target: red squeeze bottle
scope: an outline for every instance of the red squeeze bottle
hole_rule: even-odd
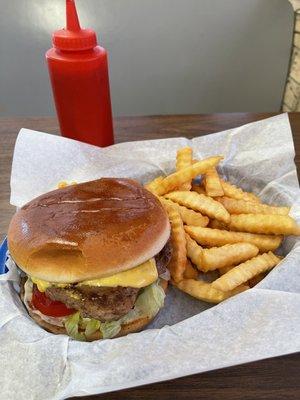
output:
[[[90,29],[81,29],[78,18],[74,0],[66,0],[66,13],[67,25],[66,29],[56,30],[53,35],[53,48],[47,51],[46,56],[61,132],[63,136],[102,147],[114,144],[110,94],[108,68],[107,53],[103,47],[98,46],[95,32]]]

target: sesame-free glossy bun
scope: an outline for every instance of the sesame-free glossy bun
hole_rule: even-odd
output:
[[[158,199],[134,180],[127,179],[103,178],[98,180],[70,186],[44,194],[31,201],[16,212],[10,224],[8,234],[8,246],[11,255],[20,268],[29,275],[47,281],[59,283],[73,283],[85,280],[96,279],[130,269],[154,257],[165,246],[170,234],[170,228],[168,218]]]

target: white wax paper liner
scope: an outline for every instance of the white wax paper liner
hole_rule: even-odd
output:
[[[101,393],[174,378],[186,375],[300,351],[300,247],[298,238],[290,237],[284,241],[280,252],[289,255],[261,282],[254,288],[213,307],[190,297],[173,288],[169,290],[165,307],[147,330],[121,338],[90,343],[76,342],[63,335],[56,336],[48,333],[35,324],[26,313],[12,282],[7,279],[0,282],[0,331],[1,399],[61,399],[71,396]],[[79,182],[107,176],[130,177],[138,179],[143,183],[162,173],[169,173],[174,169],[176,149],[189,144],[193,147],[195,158],[201,158],[215,154],[224,154],[225,160],[221,167],[222,173],[233,182],[260,195],[265,202],[293,205],[291,214],[300,222],[299,188],[294,160],[294,148],[288,117],[284,114],[220,133],[196,138],[190,141],[184,138],[124,143],[101,149],[59,137],[22,129],[17,140],[14,156],[11,181],[11,204],[21,206],[38,195],[55,188],[60,180],[75,180]],[[15,280],[14,265],[10,264],[10,279]]]

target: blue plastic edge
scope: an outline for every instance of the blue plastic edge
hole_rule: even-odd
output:
[[[0,247],[0,274],[3,274],[7,272],[8,271],[5,265],[7,257],[7,249],[8,251],[7,242],[7,238],[5,238],[1,244]]]

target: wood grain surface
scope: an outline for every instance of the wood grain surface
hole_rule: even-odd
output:
[[[285,356],[190,376],[178,379],[107,394],[80,398],[85,399],[117,400],[138,399],[158,399],[163,400],[172,399],[181,400],[185,399],[230,400],[242,399],[247,400],[276,400],[287,399],[296,400],[300,399],[300,380],[298,375],[300,367],[300,354]],[[275,115],[270,113],[236,113],[228,114],[186,115],[139,117],[123,117],[115,119],[115,137],[117,142],[184,136],[190,138],[228,129]],[[32,118],[0,118],[0,239],[5,236],[9,222],[14,210],[9,204],[9,183],[13,150],[18,131],[23,127],[55,134],[59,131],[56,119],[48,117],[34,117]],[[300,113],[289,113],[294,138],[296,153],[296,163],[299,173],[300,161]]]

